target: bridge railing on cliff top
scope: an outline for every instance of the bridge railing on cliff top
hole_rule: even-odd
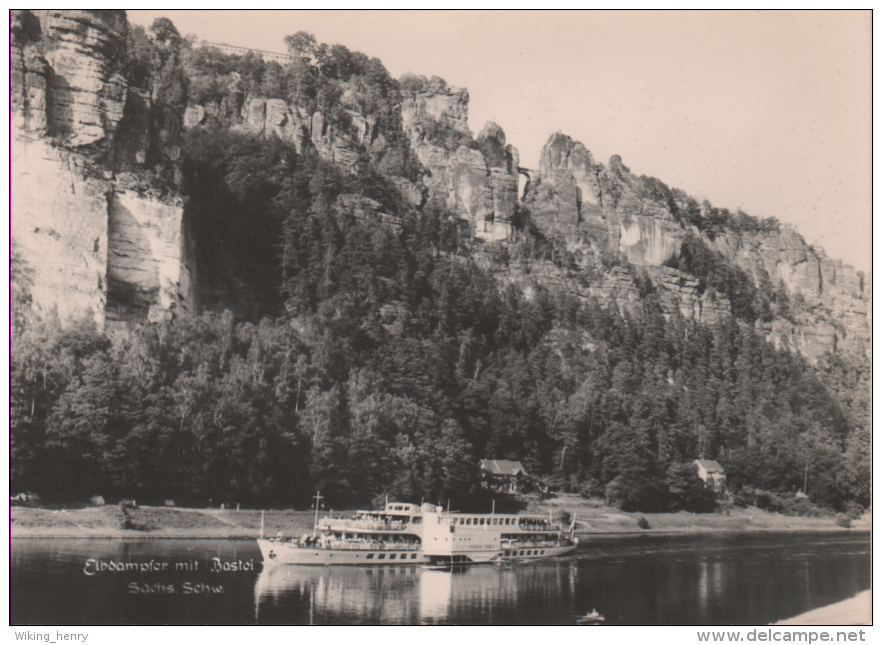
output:
[[[208,47],[216,49],[226,54],[238,55],[241,56],[250,53],[255,53],[261,56],[264,61],[274,61],[283,64],[290,62],[290,55],[262,50],[230,45],[219,43],[215,43],[203,41],[198,45],[201,47]]]

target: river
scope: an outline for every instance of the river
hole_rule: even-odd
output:
[[[16,539],[11,542],[10,623],[22,625],[57,624],[482,624],[574,624],[575,616],[596,608],[612,625],[738,625],[767,624],[844,599],[870,587],[870,535],[864,532],[836,533],[653,535],[589,537],[572,556],[527,563],[474,566],[455,571],[435,571],[416,566],[348,567],[277,566],[264,569],[255,542],[238,540],[158,540]]]

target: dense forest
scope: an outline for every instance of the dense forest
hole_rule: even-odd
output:
[[[354,174],[279,140],[258,139],[219,125],[186,131],[181,185],[197,237],[214,241],[200,261],[215,291],[235,294],[228,309],[221,298],[200,315],[183,314],[118,335],[105,334],[89,318],[68,325],[30,310],[28,268],[12,250],[11,487],[58,499],[83,499],[95,494],[195,503],[305,505],[318,488],[334,507],[369,504],[382,495],[408,500],[453,500],[459,509],[482,501],[476,462],[482,458],[517,459],[548,488],[601,498],[626,510],[712,510],[716,503],[690,465],[699,456],[722,463],[735,499],[753,501],[765,492],[791,494],[803,488],[815,505],[838,508],[870,502],[867,373],[832,355],[818,368],[767,343],[749,323],[768,314],[755,301],[783,303],[783,296],[756,286],[692,236],[679,267],[731,297],[737,314],[712,327],[663,312],[649,286],[633,312],[549,286],[529,294],[495,278],[503,253],[541,259],[554,242],[544,238],[523,210],[509,247],[480,243],[437,198],[416,206],[401,195],[391,176],[416,177],[419,168],[393,109],[404,88],[375,60],[337,45],[328,48],[302,32],[285,40],[293,56],[289,67],[192,46],[164,19],[148,30],[132,26],[125,71],[131,85],[152,90],[159,101],[181,109],[194,97],[234,114],[248,94],[284,98],[346,127],[348,112],[339,107],[343,85],[358,87],[359,110],[376,118],[384,143],[364,151]],[[715,210],[688,214],[699,230],[765,224]],[[631,271],[639,284],[638,270],[615,256],[607,261]],[[374,215],[372,203],[395,219],[395,226]],[[438,123],[436,137],[462,137]]]

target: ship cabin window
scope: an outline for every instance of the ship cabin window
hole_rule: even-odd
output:
[[[416,559],[417,555],[416,553],[412,553],[410,559]]]
[[[389,557],[390,560],[396,559],[396,555],[395,553],[391,553]]]
[[[498,520],[497,518],[493,518],[492,521],[492,525],[497,525]]]
[[[412,517],[411,519],[411,523],[414,524],[420,524],[422,519],[421,517]]]
[[[466,518],[466,523],[467,525],[471,525],[471,518]]]
[[[368,553],[367,555],[367,559],[373,559],[375,554],[373,553]]]
[[[480,518],[479,523],[480,525],[484,525],[485,521],[484,522],[484,518]]]
[[[385,553],[381,553],[380,555],[379,553],[378,559],[382,560],[385,559],[386,555]]]

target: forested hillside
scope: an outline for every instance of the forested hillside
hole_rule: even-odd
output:
[[[803,488],[814,504],[842,509],[849,503],[869,504],[869,369],[866,352],[846,351],[801,352],[794,340],[816,315],[794,283],[772,283],[757,266],[734,262],[735,253],[767,235],[785,236],[779,224],[701,204],[655,179],[631,175],[625,166],[592,164],[590,174],[536,176],[519,196],[517,152],[492,128],[475,138],[450,111],[403,118],[402,107],[439,95],[451,104],[463,98],[439,79],[392,79],[379,61],[300,33],[287,39],[291,64],[265,63],[258,55],[230,56],[186,42],[169,21],[157,21],[149,31],[129,25],[123,74],[129,84],[185,116],[179,159],[155,164],[151,180],[183,195],[200,306],[176,310],[153,323],[102,329],[89,314],[72,321],[33,306],[34,266],[12,245],[11,487],[58,499],[104,496],[200,503],[304,505],[318,488],[333,507],[368,504],[380,497],[453,501],[459,509],[482,503],[476,462],[483,458],[516,459],[551,489],[602,498],[626,510],[711,510],[714,506],[691,465],[697,457],[720,461],[732,492],[754,500],[756,490],[790,495]],[[467,184],[451,160],[445,177],[431,159],[472,159],[486,164],[487,222],[508,228],[483,238],[442,187]],[[673,250],[650,262],[651,248],[625,245],[637,204],[663,225]],[[568,221],[566,191],[579,196]],[[826,323],[842,336],[842,323],[827,313]],[[624,233],[610,242],[611,217]]]

